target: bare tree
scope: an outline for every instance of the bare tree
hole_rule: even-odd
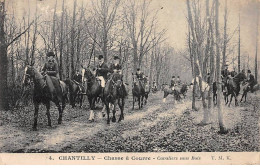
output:
[[[3,110],[7,110],[9,109],[8,96],[8,86],[7,82],[8,72],[8,61],[7,50],[10,45],[18,39],[29,30],[30,26],[34,23],[33,22],[29,24],[29,25],[26,29],[19,33],[11,39],[8,39],[7,37],[5,28],[6,20],[5,1],[1,1],[3,2],[0,2],[0,70],[1,74],[0,79],[0,109]]]
[[[220,43],[218,22],[219,20],[219,2],[220,1],[216,0],[215,9],[216,14],[215,19],[215,23],[216,45],[216,68],[217,76],[216,74],[217,80],[217,93],[218,97],[217,97],[218,115],[218,119],[220,130],[219,132],[222,133],[227,133],[227,131],[224,126],[222,110],[222,99],[223,101],[221,94],[222,96],[221,89],[221,76],[220,59]]]
[[[260,3],[259,2],[255,2],[257,3],[257,14],[256,29],[256,44],[255,59],[255,81],[258,81],[258,57],[257,59],[258,55],[258,40],[259,26],[259,9],[260,11],[259,5]]]
[[[111,30],[115,23],[115,21],[117,10],[121,0],[100,0],[96,1],[92,1],[93,11],[94,14],[93,15],[95,20],[99,27],[101,27],[101,33],[102,38],[101,40],[102,46],[102,50],[104,57],[105,62],[107,62],[108,58],[108,52],[109,38]]]
[[[157,12],[154,12],[154,15],[150,14],[153,13],[149,10],[150,2],[151,1],[143,0],[140,3],[140,5],[137,1],[131,0],[131,1],[126,3],[130,5],[125,5],[124,12],[124,17],[127,27],[128,32],[131,39],[131,40],[133,51],[134,71],[136,71],[137,67],[137,66],[141,66],[144,56],[155,46],[153,45],[157,45],[165,40],[164,37],[166,30],[163,30],[159,32],[157,32],[156,36],[152,36],[154,30],[156,26],[157,18],[156,20]]]

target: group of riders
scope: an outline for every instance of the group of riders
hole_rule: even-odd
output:
[[[98,65],[94,68],[93,69],[94,75],[100,80],[101,86],[103,89],[105,86],[105,84],[109,77],[108,73],[109,74],[117,73],[122,74],[122,66],[120,63],[120,59],[118,56],[114,56],[113,63],[109,66],[104,62],[104,58],[103,55],[99,55],[98,58]],[[44,65],[43,70],[42,68],[42,73],[47,74],[46,77],[46,81],[47,85],[51,85],[51,81],[48,76],[53,76],[59,78],[58,67],[58,66],[55,60],[55,54],[52,52],[48,52],[47,55],[47,61]],[[73,77],[73,81],[79,86],[81,94],[85,94],[84,79],[81,74],[79,70],[80,69],[77,69],[75,74]],[[236,75],[235,71],[230,72],[228,68],[228,64],[225,64],[224,68],[221,73],[221,75],[223,83],[228,83],[228,79],[229,80]],[[137,70],[135,74],[135,79],[142,81],[143,86],[144,88],[149,85],[148,76],[144,75],[140,68],[137,68]],[[249,69],[247,72],[247,77],[246,86],[252,93],[253,91],[253,87],[256,83],[254,76]],[[172,76],[172,78],[170,82],[170,86],[169,86],[171,90],[175,90],[176,86],[180,86],[182,82],[181,81],[180,76]],[[153,81],[152,88],[153,90],[157,90],[157,85],[155,81]],[[210,75],[208,72],[207,77],[207,83],[210,84]],[[127,92],[125,84],[123,84],[123,88],[126,95],[127,95]],[[226,88],[222,86],[222,91],[224,92]],[[245,70],[242,70],[242,73],[245,73]]]
[[[228,63],[226,63],[223,70],[221,72],[222,83],[224,84],[229,82],[230,79],[234,78],[237,73],[234,71],[229,71],[228,66],[229,66]],[[247,87],[249,91],[253,92],[253,88],[256,83],[257,85],[257,80],[256,82],[254,75],[250,72],[252,71],[248,69],[247,72],[247,78],[244,82],[244,86],[246,89]],[[207,79],[207,83],[210,84],[210,74],[208,73]],[[226,92],[227,87],[224,86],[226,85],[222,85],[222,91],[225,92]],[[245,74],[246,73],[244,69],[241,72]]]
[[[105,63],[103,55],[99,55],[98,58],[98,62],[97,66],[92,69],[93,73],[96,77],[96,78],[100,80],[101,87],[104,88],[107,80],[109,80],[109,74],[113,74],[115,73],[122,74],[122,66],[120,63],[120,59],[118,56],[114,56],[113,61],[113,62],[109,67],[107,63]],[[55,77],[59,79],[59,73],[58,66],[55,59],[55,55],[53,52],[49,52],[45,55],[47,55],[47,61],[44,65],[42,72],[45,76],[46,81],[47,85],[52,85],[50,78],[50,76]],[[85,80],[81,73],[79,69],[77,69],[76,72],[72,78],[73,81],[79,86],[80,94],[85,94],[86,88]],[[149,84],[148,80],[148,76],[144,75],[140,68],[137,68],[134,79],[140,80],[142,83],[144,88],[148,86]],[[125,93],[126,96],[127,94],[127,90],[125,85],[127,84],[123,83],[123,89]]]

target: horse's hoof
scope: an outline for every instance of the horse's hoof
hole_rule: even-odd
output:
[[[47,126],[51,128],[53,126],[51,124],[47,124],[49,125]]]
[[[102,117],[105,117],[105,114],[102,114]]]
[[[110,125],[110,121],[107,121],[107,124]]]
[[[62,120],[60,118],[58,121],[58,124],[62,124]]]
[[[89,119],[89,122],[92,122],[90,123],[94,122],[94,119]]]
[[[33,131],[37,131],[37,128],[35,127],[32,128]]]

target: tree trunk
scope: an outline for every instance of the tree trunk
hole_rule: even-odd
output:
[[[5,28],[5,2],[1,2],[0,17],[0,73],[1,71],[0,76],[0,110],[7,110],[9,109],[8,98],[8,89],[7,80],[8,66],[7,49],[5,33],[4,26]]]
[[[258,30],[259,24],[259,10],[260,10],[259,8],[260,2],[257,2],[257,19],[256,23],[257,21],[256,26],[256,49],[255,53],[256,51],[255,56],[255,81],[258,82],[258,57],[257,59],[258,55],[258,38],[259,28]]]
[[[222,68],[223,70],[226,63],[226,55],[227,41],[227,0],[225,0],[225,7],[224,22],[224,35],[223,50],[223,54],[222,52],[223,56]]]
[[[64,0],[63,0],[62,5],[62,11],[61,22],[60,37],[60,67],[59,65],[60,69],[59,68],[60,79],[62,80],[64,76],[63,71],[63,33],[64,29],[63,31],[64,15]]]
[[[75,42],[74,44],[75,38],[75,30],[76,14],[76,7],[77,3],[76,0],[74,0],[74,5],[73,14],[73,18],[71,32],[71,70],[70,74],[71,78],[73,76],[75,72],[73,71],[75,71],[74,66],[74,59],[75,53],[74,55],[75,51]]]
[[[238,29],[239,34],[238,45],[238,72],[242,71],[241,70],[240,68],[241,66],[240,60],[241,62],[240,49],[241,42],[240,33],[240,10],[239,13],[239,31]]]
[[[227,133],[227,132],[224,126],[222,110],[222,101],[221,84],[221,76],[220,59],[220,54],[219,49],[220,51],[219,43],[220,45],[219,32],[218,24],[219,6],[219,2],[220,1],[216,0],[215,9],[216,15],[215,19],[216,39],[216,61],[217,79],[217,98],[218,116],[218,120],[220,129],[219,133]]]

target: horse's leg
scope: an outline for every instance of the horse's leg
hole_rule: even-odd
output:
[[[244,91],[240,100],[241,103],[242,101],[245,96],[245,91]]]
[[[124,115],[123,110],[124,112],[124,106],[125,102],[124,101],[124,97],[123,99],[122,97],[121,102],[120,104],[120,99],[118,100],[118,104],[121,111],[120,117],[118,121],[119,122],[122,120],[124,120]]]
[[[38,115],[39,107],[39,103],[35,102],[34,104],[35,108],[34,119],[33,131],[37,131],[37,123]]]
[[[50,101],[46,102],[46,109],[47,109],[46,113],[48,121],[48,126],[52,127],[51,126],[51,122],[50,113],[49,109],[50,111]]]
[[[103,102],[102,115],[104,117],[105,117],[105,113],[106,107],[104,103]]]
[[[232,101],[232,99],[234,95],[233,94],[235,93],[232,93],[231,96],[228,107],[230,107],[230,105]]]
[[[166,97],[169,95],[165,92],[167,91],[164,91],[164,95],[163,100],[164,104],[166,101]]]
[[[90,97],[89,100],[90,108],[90,112],[89,121],[93,122],[94,120],[94,113],[93,109],[94,111],[94,106],[95,98]]]
[[[133,105],[132,103],[133,107],[132,105],[132,110],[134,110],[135,98],[133,94]]]
[[[110,119],[109,115],[110,111],[109,104],[108,102],[105,102],[105,106],[107,110],[107,124],[110,124]]]
[[[62,108],[60,104],[60,102],[57,102],[55,103],[58,108],[59,113],[58,124],[61,124],[62,122],[62,112],[63,112]]]
[[[116,108],[116,100],[113,104],[113,113],[112,122],[116,122],[116,116],[115,118]]]
[[[141,108],[143,108],[144,102],[143,103],[144,96],[141,96]]]
[[[235,97],[235,106],[238,106],[238,102],[237,97],[239,95],[235,94],[234,99]]]
[[[141,109],[141,97],[139,95],[138,100],[139,109]]]
[[[229,101],[228,97],[229,95],[230,94],[226,93],[225,98],[225,103],[226,101],[225,105],[227,105]]]
[[[81,94],[80,97],[80,108],[82,108],[83,98],[83,94]]]

